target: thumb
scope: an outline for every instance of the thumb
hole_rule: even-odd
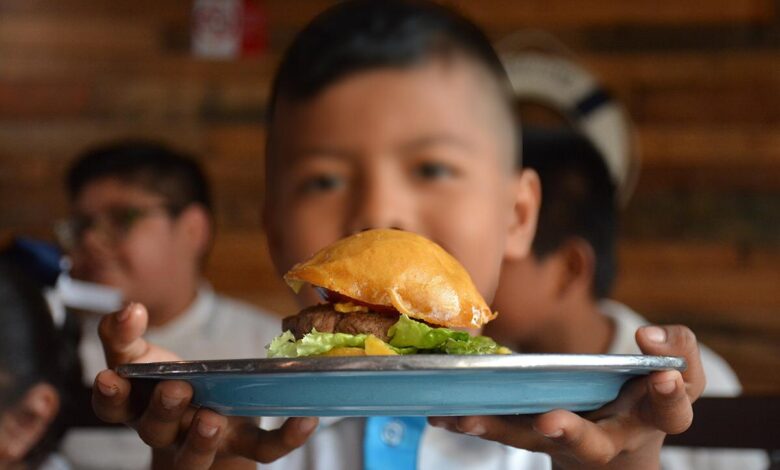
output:
[[[112,368],[120,364],[127,363],[167,361],[180,360],[175,354],[147,343],[142,336],[146,330],[148,322],[148,312],[142,304],[136,303],[131,303],[119,311],[106,316],[101,319],[98,330],[105,354],[108,367]]]
[[[686,390],[691,402],[695,401],[701,394],[706,384],[706,379],[701,360],[699,347],[695,335],[689,328],[679,325],[673,325],[657,326],[653,325],[640,328],[636,333],[636,342],[644,354],[675,356],[683,356],[687,363],[687,368],[681,373],[684,381]]]

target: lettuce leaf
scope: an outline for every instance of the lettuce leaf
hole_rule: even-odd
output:
[[[471,336],[467,332],[454,330],[447,328],[435,328],[411,319],[403,314],[399,319],[388,331],[390,338],[390,345],[399,348],[415,348],[417,353],[440,353],[460,355],[487,354],[505,354],[511,352],[506,348],[502,347],[490,338],[483,336]]]
[[[388,330],[389,344],[398,354],[446,354],[463,355],[486,354],[509,354],[509,350],[497,344],[490,338],[483,336],[473,337],[466,332],[443,328],[435,328],[414,320],[405,315],[401,315],[398,321]],[[338,347],[354,347],[363,348],[368,335],[364,334],[326,333],[314,330],[297,341],[291,332],[287,331],[275,338],[268,347],[268,357],[280,357],[291,358],[320,355]]]
[[[364,347],[365,340],[367,336],[364,334],[354,335],[342,333],[329,333],[319,332],[315,330],[307,334],[301,339],[296,341],[294,335],[289,330],[274,338],[268,347],[268,357],[283,357],[290,358],[319,355],[327,352],[336,347]]]

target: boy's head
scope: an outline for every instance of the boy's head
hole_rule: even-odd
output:
[[[77,158],[67,174],[67,189],[72,209],[71,218],[59,227],[60,237],[72,256],[73,275],[79,278],[119,288],[128,300],[142,301],[153,311],[159,302],[164,302],[171,291],[198,277],[201,263],[209,248],[211,237],[211,201],[207,182],[201,169],[193,158],[159,143],[133,140],[113,143],[92,149]]]
[[[514,175],[511,169],[517,152],[516,129],[506,75],[487,38],[472,24],[451,11],[431,3],[396,1],[355,1],[341,4],[320,15],[299,34],[282,61],[271,98],[267,152],[267,175],[266,222],[272,254],[278,269],[283,272],[327,245],[351,233],[371,228],[390,227],[421,233],[443,246],[464,264],[484,296],[492,298],[503,256],[522,257],[528,252],[534,228],[538,190],[533,173]]]
[[[527,259],[505,263],[495,306],[501,312],[522,311],[522,315],[505,315],[490,327],[500,330],[533,334],[536,325],[584,302],[592,303],[609,295],[616,272],[615,245],[617,226],[617,214],[614,185],[602,157],[589,140],[574,131],[562,129],[558,130],[525,129],[523,137],[523,166],[534,169],[540,178],[542,189],[542,200],[531,255]]]

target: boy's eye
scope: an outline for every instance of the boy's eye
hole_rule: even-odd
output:
[[[308,194],[332,191],[341,188],[344,184],[343,178],[333,175],[324,174],[314,176],[303,181],[299,189],[301,193]]]
[[[450,166],[442,163],[432,162],[425,162],[418,165],[414,170],[415,176],[425,180],[435,180],[443,178],[451,177],[455,175],[455,170]]]

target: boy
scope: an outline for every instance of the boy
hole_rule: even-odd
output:
[[[608,299],[616,271],[617,214],[616,190],[603,158],[586,137],[567,129],[532,130],[524,128],[522,166],[535,170],[541,180],[542,202],[531,254],[524,259],[505,263],[493,307],[503,314],[485,327],[485,334],[518,351],[534,353],[640,354],[633,334],[648,322],[626,306]],[[768,463],[762,452],[704,451],[666,447],[660,457],[665,469],[765,468]],[[725,361],[708,348],[700,345],[702,364],[708,380],[703,394],[713,396],[737,396],[741,389],[736,376]]]
[[[539,194],[538,180],[532,171],[514,175],[511,166],[518,146],[505,73],[487,39],[475,26],[442,7],[426,3],[356,1],[342,3],[315,19],[296,39],[280,65],[271,99],[267,161],[266,227],[273,258],[279,273],[347,234],[374,227],[391,227],[418,232],[438,242],[465,266],[481,293],[491,300],[496,289],[502,260],[526,257],[534,233]],[[544,451],[559,465],[572,468],[608,463],[618,469],[656,466],[663,432],[681,432],[691,420],[690,400],[697,397],[704,382],[692,334],[682,327],[650,327],[637,334],[645,353],[686,355],[690,363],[685,375],[690,398],[679,372],[662,372],[631,384],[614,404],[588,415],[594,422],[561,410],[534,417],[431,418],[431,423],[449,430],[481,436],[482,440],[431,428],[425,429],[416,462],[421,467],[550,468],[548,456],[518,450],[511,447]],[[157,450],[155,457],[186,468],[206,468],[213,463],[241,465],[235,455],[265,462],[276,460],[303,444],[318,423],[312,418],[290,419],[276,431],[260,431],[249,419],[225,418],[203,408],[195,412],[185,407],[192,393],[186,382],[160,383],[139,409],[132,405],[130,383],[108,370],[97,375],[93,402],[100,417],[112,422],[134,422],[139,433]],[[361,420],[324,421],[307,446],[278,461],[279,468],[373,468],[372,455],[363,454]],[[109,364],[172,359],[176,356],[141,339],[146,315],[143,306],[133,305],[101,322],[101,333]],[[180,397],[181,406],[165,407],[163,398]],[[311,301],[314,293],[306,291],[301,295]]]
[[[73,214],[60,228],[60,238],[69,251],[73,277],[117,288],[126,300],[140,302],[148,307],[149,325],[145,338],[174,352],[183,358],[202,358],[217,359],[261,356],[264,352],[263,347],[278,331],[278,317],[215,293],[202,277],[202,268],[213,237],[212,202],[205,176],[193,158],[158,143],[138,140],[129,140],[109,144],[90,150],[76,160],[67,175],[67,188]],[[66,455],[78,468],[148,468],[150,456],[148,448],[135,434],[124,429],[88,429],[70,432],[64,446]],[[84,366],[85,383],[92,385],[95,374],[107,366],[96,330],[100,316],[84,316],[79,352]]]

